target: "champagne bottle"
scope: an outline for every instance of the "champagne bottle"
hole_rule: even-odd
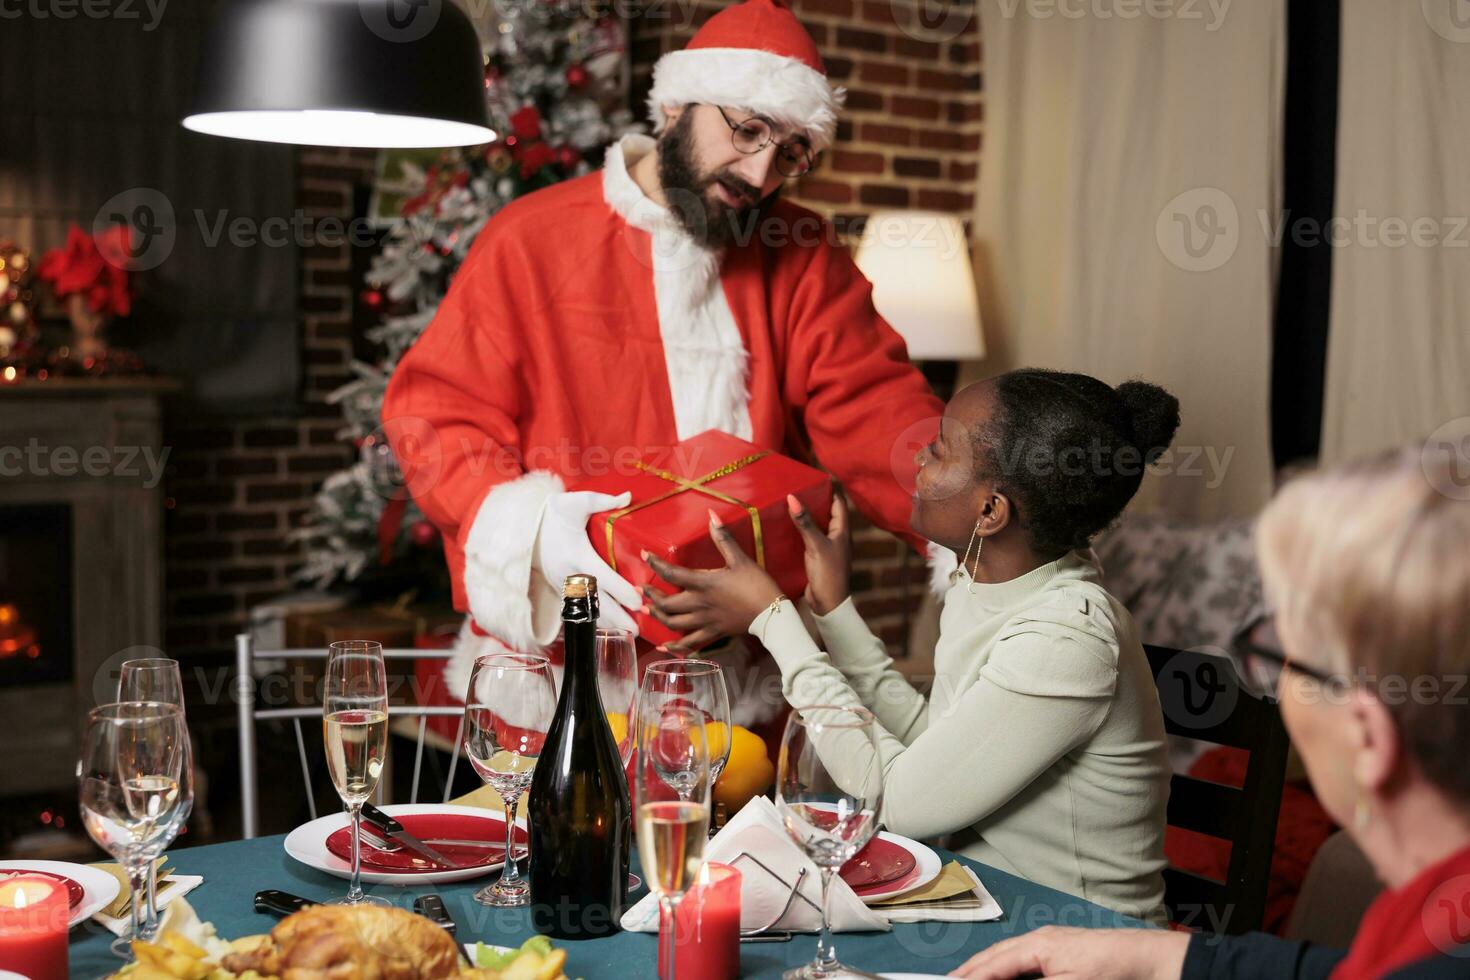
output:
[[[562,611],[565,657],[558,705],[536,765],[529,792],[528,813],[530,843],[529,874],[532,926],[539,933],[561,939],[595,938],[616,932],[626,904],[632,821],[629,791],[617,746],[598,692],[595,644],[598,603],[595,577],[571,574],[565,581]]]

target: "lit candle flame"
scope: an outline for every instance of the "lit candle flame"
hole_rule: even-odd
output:
[[[19,886],[15,891],[14,908],[19,909],[25,908],[28,904],[28,901],[25,889]]]

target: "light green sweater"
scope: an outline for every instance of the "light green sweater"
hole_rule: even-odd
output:
[[[1101,586],[1099,568],[1089,556],[1075,552],[1010,581],[996,584],[973,583],[962,568],[953,573],[941,616],[933,689],[927,700],[906,681],[848,600],[816,623],[828,652],[818,649],[791,602],[762,613],[749,627],[779,662],[785,698],[793,704],[865,705],[881,725],[878,750],[884,772],[883,824],[895,833],[920,839],[952,834],[949,845],[976,860],[1124,913],[1156,919],[1162,898],[1163,840],[1169,773],[1161,708],[1149,665],[1128,611]]]

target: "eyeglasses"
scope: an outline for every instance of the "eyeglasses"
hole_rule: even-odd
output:
[[[716,106],[725,122],[732,130],[732,142],[736,149],[745,154],[755,154],[774,142],[777,150],[775,164],[778,173],[787,178],[801,178],[813,168],[814,160],[810,147],[803,142],[775,142],[773,135],[773,123],[759,115],[738,122],[731,119],[724,107]]]
[[[1349,684],[1345,678],[1311,667],[1291,658],[1281,648],[1272,613],[1263,613],[1253,619],[1234,635],[1232,646],[1243,673],[1243,680],[1255,695],[1279,702],[1280,683],[1285,672],[1289,670],[1333,688],[1341,688]]]

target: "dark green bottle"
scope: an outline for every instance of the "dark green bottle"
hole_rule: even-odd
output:
[[[626,903],[632,824],[631,800],[618,748],[605,714],[598,689],[595,638],[598,609],[596,580],[591,575],[571,575],[566,578],[562,611],[565,659],[558,704],[535,768],[528,796],[530,902],[534,930],[558,939],[596,938],[617,932]]]

